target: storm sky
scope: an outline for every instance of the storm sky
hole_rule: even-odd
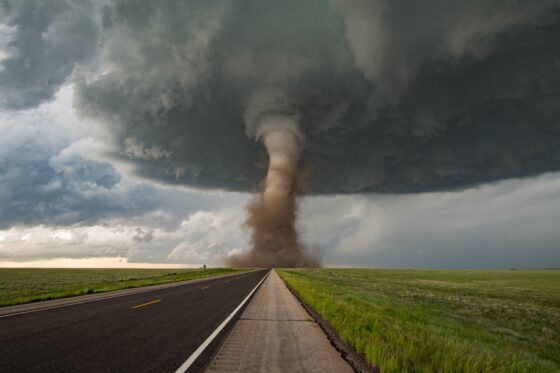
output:
[[[227,256],[247,250],[251,232],[241,227],[246,220],[245,209],[266,172],[266,152],[258,137],[262,118],[272,115],[291,116],[304,135],[300,164],[306,175],[308,195],[301,200],[298,225],[302,240],[328,266],[369,266],[463,268],[560,267],[559,231],[560,203],[560,1],[424,1],[421,5],[411,0],[196,1],[64,0],[0,0],[0,265],[64,258],[113,258],[130,262],[220,265]]]

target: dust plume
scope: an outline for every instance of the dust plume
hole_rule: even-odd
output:
[[[251,239],[252,247],[248,253],[231,256],[227,261],[229,265],[236,267],[314,267],[319,266],[319,260],[304,253],[304,249],[299,241],[295,223],[297,215],[297,199],[301,181],[300,173],[298,169],[299,158],[304,141],[304,137],[294,117],[290,115],[278,114],[269,114],[263,120],[257,132],[257,139],[263,142],[267,150],[269,158],[269,164],[263,190],[259,197],[249,205],[246,225],[254,230]]]

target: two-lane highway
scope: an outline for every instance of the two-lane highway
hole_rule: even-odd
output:
[[[265,275],[267,271],[256,271],[223,278],[219,278],[163,289],[52,309],[0,318],[0,372],[174,372],[243,300]]]

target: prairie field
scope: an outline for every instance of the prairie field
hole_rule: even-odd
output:
[[[560,372],[560,270],[397,270],[375,269],[307,269],[285,270],[277,271],[291,288],[312,308],[317,312],[339,333],[340,337],[366,356],[367,360],[383,372]]]
[[[5,306],[80,295],[130,288],[181,281],[234,273],[242,270],[223,268],[199,269],[22,269],[0,268],[0,306]]]

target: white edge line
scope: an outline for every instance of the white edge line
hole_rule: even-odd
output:
[[[243,306],[250,298],[268,276],[270,272],[269,271],[247,296],[229,316],[217,327],[214,331],[193,353],[176,371],[175,373],[185,373],[187,370],[196,360],[224,328],[232,319]]]
[[[138,289],[140,290],[127,293],[92,299],[78,301],[70,303],[47,307],[11,313],[0,315],[0,319],[3,318],[38,312],[43,311],[60,308],[79,305],[99,301],[117,298],[139,294],[171,288],[189,285],[207,280],[211,280],[226,277],[231,277],[253,272],[254,271],[245,272],[232,274],[221,276],[203,278],[190,280],[186,280],[181,283],[175,283],[173,282],[155,285],[154,286],[164,285],[163,287],[153,288],[144,288],[141,286],[137,288],[130,288],[131,290]],[[66,299],[77,298],[80,296],[73,296],[66,298],[57,298],[60,299]],[[108,294],[112,291],[97,293],[101,294],[105,293]],[[126,288],[121,290],[127,290]],[[171,286],[164,286],[169,285]]]

